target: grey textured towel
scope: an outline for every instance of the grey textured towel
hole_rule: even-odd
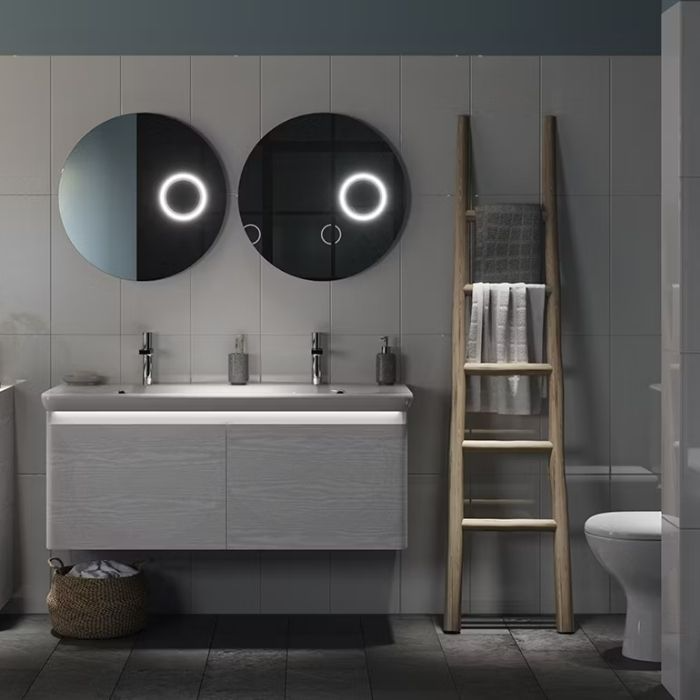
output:
[[[476,207],[476,222],[474,242],[473,281],[479,282],[540,284],[543,280],[543,222],[540,204],[487,204]]]

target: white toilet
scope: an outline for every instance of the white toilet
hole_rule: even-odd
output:
[[[585,523],[585,535],[591,549],[599,562],[621,585],[626,595],[627,607],[624,638],[622,652],[625,657],[642,661],[661,662],[661,543],[662,516],[660,511],[604,512],[591,516]]]

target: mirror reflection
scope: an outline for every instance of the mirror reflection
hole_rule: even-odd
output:
[[[289,274],[311,280],[334,280],[354,275],[369,267],[387,253],[402,232],[407,206],[407,185],[403,167],[391,144],[372,127],[354,118],[332,113],[316,113],[293,118],[270,131],[255,147],[244,166],[239,187],[239,209],[244,228],[251,242],[271,264]]]
[[[60,214],[67,234],[75,248],[92,264],[115,277],[132,280],[155,280],[171,276],[191,266],[211,247],[220,230],[226,210],[226,186],[224,173],[216,154],[206,141],[189,126],[175,119],[156,114],[140,113],[118,116],[97,126],[83,137],[68,156],[61,174],[58,193]]]

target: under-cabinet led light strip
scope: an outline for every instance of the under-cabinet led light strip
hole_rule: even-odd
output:
[[[242,425],[403,425],[406,421],[406,413],[399,411],[54,411],[48,413],[50,425]]]

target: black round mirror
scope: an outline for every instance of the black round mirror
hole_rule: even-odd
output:
[[[226,210],[226,184],[223,169],[214,151],[200,135],[187,125],[175,119],[156,114],[140,113],[115,117],[97,126],[81,139],[68,156],[61,174],[58,196],[60,214],[68,237],[81,255],[98,268],[114,276],[131,280],[155,280],[171,276],[189,267],[209,249],[219,233]]]
[[[238,205],[245,231],[259,252],[274,266],[291,275],[311,280],[337,280],[359,273],[380,259],[390,249],[401,233],[407,208],[407,184],[402,163],[389,142],[377,131],[363,122],[343,115],[328,113],[316,113],[293,118],[277,126],[261,139],[249,156],[243,169],[239,187]]]

